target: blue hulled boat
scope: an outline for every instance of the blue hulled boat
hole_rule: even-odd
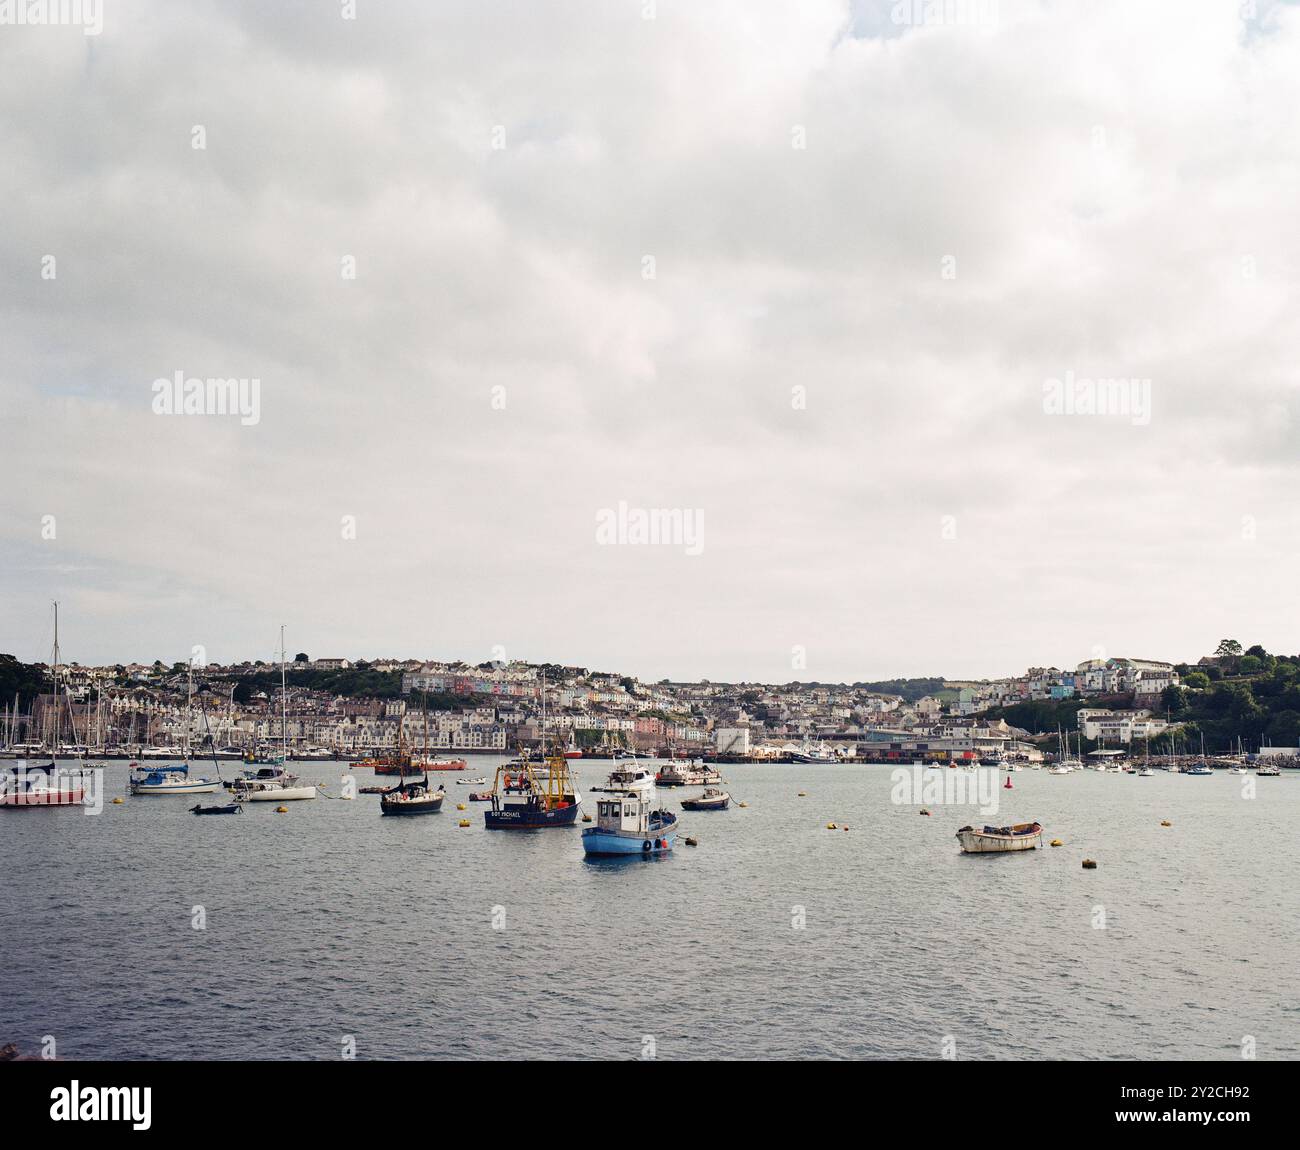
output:
[[[583,829],[583,846],[587,855],[655,857],[671,851],[675,843],[678,819],[675,813],[654,807],[655,778],[649,769],[631,764],[611,772],[606,787],[595,789],[599,796],[596,826]]]

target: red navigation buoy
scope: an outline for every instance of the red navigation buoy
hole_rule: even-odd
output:
[[[1004,785],[1004,789],[1013,789],[1013,786],[1011,780],[1008,775],[1005,781]]]

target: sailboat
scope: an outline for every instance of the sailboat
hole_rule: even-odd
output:
[[[1187,775],[1200,776],[1205,776],[1212,775],[1213,771],[1206,761],[1205,757],[1204,742],[1204,735],[1202,732],[1201,737],[1201,752],[1200,759],[1191,768],[1186,771]]]
[[[0,807],[7,809],[27,809],[35,807],[65,807],[82,805],[85,797],[85,768],[59,768],[60,656],[58,634],[58,603],[54,602],[54,637],[52,667],[54,721],[50,763],[31,764],[24,758],[15,767],[0,774]]]
[[[152,767],[142,767],[133,763],[127,786],[131,795],[147,796],[204,794],[216,792],[222,785],[220,779],[212,780],[205,777],[193,777],[189,774],[190,740],[193,688],[191,663],[187,668],[187,684],[186,711],[182,761],[179,765]]]
[[[447,793],[441,785],[435,790],[431,790],[426,773],[421,781],[408,781],[404,778],[398,786],[388,789],[381,794],[380,805],[382,815],[413,815],[439,812]]]
[[[1082,763],[1077,759],[1071,757],[1071,753],[1068,730],[1063,732],[1058,726],[1058,750],[1059,754],[1058,763],[1051,769],[1049,773],[1060,775],[1067,774],[1077,769],[1082,769]]]
[[[316,799],[318,790],[314,785],[302,784],[298,776],[290,773],[282,766],[264,766],[255,771],[247,771],[234,781],[232,788],[236,802],[278,802]],[[287,687],[285,665],[284,627],[282,625],[280,659],[281,681],[281,762],[287,762]]]
[[[431,789],[426,770],[423,774],[422,781],[408,781],[404,776],[399,785],[382,792],[380,801],[381,815],[413,815],[439,812],[446,795],[444,787],[440,784],[436,791]],[[426,705],[424,709],[424,761],[428,762],[428,714]],[[400,745],[400,728],[399,724],[399,749]]]

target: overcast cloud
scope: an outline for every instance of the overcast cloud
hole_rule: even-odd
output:
[[[101,35],[66,27],[0,26],[0,459],[0,649],[36,659],[48,651],[50,599],[61,600],[65,654],[82,661],[181,660],[199,643],[213,660],[269,656],[284,622],[292,654],[549,659],[658,678],[861,679],[905,674],[992,675],[1106,654],[1193,660],[1225,636],[1300,651],[1296,586],[1300,229],[1300,15],[1291,5],[1226,3],[996,3],[996,21],[908,28],[893,3],[631,0],[429,3],[359,0],[351,21],[339,1],[175,4],[106,0]],[[155,415],[152,384],[176,374],[260,379],[260,418]],[[597,514],[619,505],[703,510],[703,548],[598,544]],[[1045,413],[1044,384],[1067,376],[1149,379],[1150,417]]]

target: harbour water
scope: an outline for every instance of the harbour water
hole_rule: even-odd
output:
[[[995,815],[933,805],[931,818],[890,802],[890,768],[877,766],[728,766],[727,789],[748,807],[682,816],[682,833],[700,840],[656,861],[584,859],[578,827],[529,833],[485,831],[482,810],[447,773],[443,812],[421,819],[381,819],[376,796],[251,807],[235,817],[194,818],[183,798],[131,798],[90,818],[76,810],[0,812],[0,936],[7,979],[0,1005],[0,1039],[33,1054],[51,1034],[60,1057],[99,1059],[337,1059],[351,1036],[357,1058],[941,1058],[1035,1058],[1238,1059],[1248,1038],[1262,1060],[1300,1057],[1300,1006],[1293,992],[1300,894],[1295,828],[1300,817],[1300,778],[1016,774]],[[960,825],[1031,819],[1064,846],[1008,855],[962,856],[952,835]],[[342,763],[295,766],[337,795]],[[106,764],[106,798],[125,794],[126,763]],[[608,763],[575,763],[582,790],[603,782]],[[499,759],[476,755],[467,775],[489,775]],[[685,791],[658,792],[676,810]]]

